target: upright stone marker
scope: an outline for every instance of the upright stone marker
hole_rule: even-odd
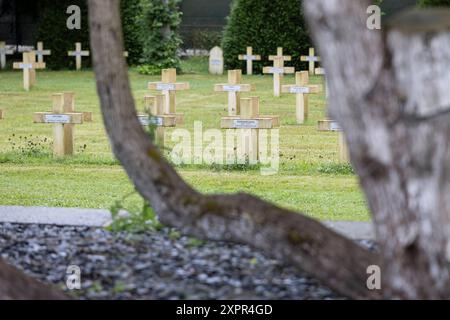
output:
[[[74,140],[73,136],[74,124],[83,124],[83,113],[75,113],[74,106],[73,93],[60,93],[52,95],[53,105],[52,112],[38,112],[33,114],[33,123],[42,123],[53,124],[53,134],[54,138],[53,151],[55,157],[67,156],[68,155],[73,155],[74,151]]]
[[[315,49],[313,48],[309,48],[309,55],[307,56],[301,56],[301,61],[309,62],[309,73],[310,75],[314,75],[315,69],[315,64],[316,62],[320,62],[320,57],[316,56],[315,55]]]
[[[247,51],[245,55],[240,55],[238,56],[239,60],[243,60],[246,61],[247,69],[247,75],[252,75],[253,73],[253,61],[259,61],[261,60],[261,56],[259,55],[253,55],[253,48],[251,47],[247,47]]]
[[[68,56],[75,56],[76,62],[76,70],[81,70],[82,64],[82,57],[85,57],[90,55],[90,52],[88,51],[84,51],[82,50],[82,46],[80,42],[77,42],[75,45],[76,48],[75,51],[68,51]]]
[[[146,114],[139,114],[138,118],[142,126],[148,126],[152,125],[156,126],[155,135],[156,142],[160,147],[164,146],[165,140],[165,128],[170,127],[175,127],[177,122],[176,114],[165,114],[165,104],[166,95],[160,94],[162,95],[150,96],[148,95],[144,97],[145,109]]]
[[[309,102],[308,95],[310,94],[319,93],[321,87],[317,85],[309,85],[309,75],[307,71],[303,71],[299,72],[296,72],[296,85],[282,85],[282,92],[285,93],[296,94],[296,118],[298,124],[303,124],[308,118]]]
[[[221,120],[221,128],[231,130],[239,130],[243,137],[249,137],[240,150],[237,151],[252,163],[256,163],[260,159],[259,150],[259,129],[272,129],[280,126],[279,116],[261,116],[259,109],[259,97],[251,97],[249,98],[242,98],[240,102],[240,113],[238,116],[230,117],[223,117]]]
[[[29,91],[32,86],[36,83],[36,69],[41,69],[45,68],[45,63],[36,63],[36,56],[34,51],[29,52],[23,52],[23,61],[14,63],[13,66],[14,69],[23,69],[23,83],[25,91]]]
[[[5,69],[6,65],[6,55],[10,55],[14,54],[14,50],[10,50],[6,48],[6,46],[5,42],[1,41],[0,44],[0,67],[1,69]]]
[[[221,48],[216,46],[217,47],[212,48],[209,55],[209,73],[215,75],[223,75],[224,71],[224,65],[223,52]]]
[[[148,83],[148,89],[160,91],[166,97],[164,100],[164,114],[171,115],[175,115],[177,119],[177,124],[183,124],[184,120],[184,114],[177,114],[176,109],[176,92],[190,89],[189,83],[177,83],[177,74],[175,68],[168,69],[162,69],[162,78],[161,82],[152,82]]]
[[[51,51],[49,50],[44,50],[43,42],[38,42],[37,44],[37,48],[36,52],[37,60],[39,63],[43,63],[44,61],[44,56],[49,55],[51,55]]]
[[[263,73],[268,74],[273,74],[274,90],[274,97],[280,97],[281,93],[282,80],[284,74],[292,74],[296,71],[294,67],[284,67],[284,61],[291,61],[291,56],[283,56],[283,47],[278,47],[276,56],[269,56],[269,60],[273,62],[273,67],[263,67]]]
[[[255,86],[248,84],[241,84],[242,74],[242,70],[228,70],[228,84],[216,84],[214,90],[217,92],[228,92],[228,116],[237,116],[240,112],[240,92],[249,92],[255,90]]]

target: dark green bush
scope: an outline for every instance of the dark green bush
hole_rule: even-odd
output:
[[[262,55],[263,63],[254,63],[254,69],[255,73],[260,73],[263,65],[270,65],[267,61],[267,56],[276,54],[276,49],[280,46],[284,48],[285,54],[292,55],[292,61],[290,65],[295,66],[298,70],[306,68],[306,64],[300,61],[300,56],[308,53],[308,49],[311,45],[311,41],[304,21],[302,12],[301,1],[297,0],[233,0],[232,7],[227,27],[226,27],[222,43],[226,68],[230,69],[241,68],[245,68],[245,63],[238,60],[238,55],[244,53],[247,46],[252,46],[255,54]]]
[[[52,69],[74,69],[75,59],[67,56],[67,51],[75,50],[75,42],[81,42],[83,50],[90,50],[89,39],[89,33],[87,13],[87,5],[86,0],[41,0],[40,3],[41,20],[39,26],[36,39],[44,42],[45,49],[52,49],[52,55],[46,58],[47,68]],[[129,52],[128,64],[137,64],[142,54],[141,33],[138,22],[141,12],[141,0],[122,0],[121,2],[125,49]],[[66,26],[66,21],[69,16],[66,12],[68,5],[78,5],[81,10],[81,30],[68,30]],[[83,67],[90,67],[90,57],[83,57]]]
[[[446,7],[450,6],[450,0],[419,0],[419,6],[424,7]]]
[[[69,68],[74,69],[75,62],[75,58],[67,56],[67,51],[75,50],[75,42],[82,42],[82,50],[89,50],[89,38],[87,12],[86,0],[61,0],[57,1],[47,0],[42,0],[40,3],[42,7],[40,11],[42,14],[41,19],[37,33],[37,41],[44,41],[44,47],[52,51],[51,56],[46,56],[45,61],[48,69],[62,69]],[[78,5],[81,10],[81,30],[68,30],[66,26],[66,21],[69,16],[66,12],[69,5]],[[90,66],[90,57],[83,57],[83,66]]]
[[[181,22],[181,13],[179,9],[179,4],[180,0],[167,0],[167,4],[162,0],[143,0],[143,6],[142,35],[143,50],[139,72],[147,74],[153,74],[155,70],[166,68],[175,68],[179,69],[180,61],[177,52],[181,43],[179,32],[179,26]]]

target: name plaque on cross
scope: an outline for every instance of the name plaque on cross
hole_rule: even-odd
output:
[[[279,74],[283,74],[284,72],[284,68],[282,68],[270,67],[269,69],[269,73]]]
[[[144,126],[156,125],[157,126],[163,126],[163,118],[161,117],[157,117],[151,116],[153,117],[145,116],[139,116],[139,120],[141,125]]]
[[[330,130],[333,131],[342,131],[342,129],[338,122],[334,121],[332,122],[331,122],[330,126]]]
[[[224,91],[231,92],[237,92],[241,91],[241,86],[237,85],[224,85],[223,88]]]
[[[240,129],[255,129],[259,128],[259,120],[249,120],[235,119],[237,120],[233,120],[233,128]]]
[[[309,61],[316,62],[320,61],[319,58],[320,57],[313,57],[307,56],[305,59],[305,61]]]
[[[244,60],[255,60],[258,58],[254,55],[245,55],[243,56]]]
[[[291,94],[307,94],[311,93],[309,87],[301,87],[291,86],[289,90]]]
[[[33,64],[29,63],[20,63],[19,66],[20,69],[31,69],[33,68]]]
[[[54,114],[50,115],[45,115],[44,118],[44,123],[59,123],[66,124],[70,123],[70,116],[68,115],[59,115]]]
[[[156,86],[156,89],[160,91],[171,91],[175,90],[175,85],[173,84],[158,83]]]

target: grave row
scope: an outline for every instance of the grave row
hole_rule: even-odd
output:
[[[75,50],[67,53],[68,57],[75,57],[76,70],[81,70],[82,66],[82,58],[90,56],[90,51],[86,50],[82,50],[82,45],[79,41],[75,45]],[[28,54],[33,52],[37,58],[34,62],[40,63],[40,67],[36,67],[36,69],[40,69],[45,68],[44,57],[51,55],[51,50],[44,50],[43,42],[37,42],[36,49],[28,52],[23,52],[23,55]],[[6,59],[7,55],[13,55],[16,51],[13,49],[8,49],[4,41],[0,41],[0,68],[5,70],[6,66]],[[128,57],[128,53],[126,50],[124,53],[124,57]],[[19,67],[13,67],[16,69],[23,69]],[[22,62],[25,63],[25,55]]]
[[[221,128],[229,130],[245,130],[250,138],[244,149],[250,159],[259,159],[259,137],[258,130],[278,128],[280,124],[279,116],[271,115],[260,115],[260,104],[259,97],[240,98],[240,93],[254,91],[256,86],[249,84],[242,84],[242,70],[229,70],[228,75],[228,84],[216,84],[213,89],[217,92],[228,92],[228,116],[221,118]],[[184,115],[176,112],[176,92],[190,89],[189,83],[177,83],[176,69],[163,69],[161,82],[148,82],[148,89],[158,91],[162,94],[152,96],[148,95],[144,97],[146,114],[139,114],[138,118],[142,126],[154,125],[156,142],[160,145],[164,145],[165,128],[172,127],[184,123]],[[54,156],[73,155],[73,133],[74,125],[92,121],[92,114],[87,112],[75,112],[74,93],[53,94],[53,105],[52,112],[38,112],[33,115],[33,122],[38,123],[48,123],[54,125]],[[296,113],[297,123],[302,124],[308,118],[308,94],[320,93],[320,85],[309,85],[309,71],[296,72],[296,84],[282,86],[283,92],[296,94]],[[344,137],[340,128],[335,121],[327,119],[319,121],[318,131],[340,131],[339,141],[340,157],[341,161],[348,161],[347,150]],[[314,71],[318,74],[324,74],[324,70],[319,68]],[[32,53],[26,53],[28,58],[35,57]],[[28,59],[26,63],[40,64]],[[0,109],[0,119],[4,118],[3,113]],[[35,70],[26,68],[30,72]]]
[[[210,51],[209,60],[210,67],[209,68],[211,74],[223,74],[224,69],[223,66],[224,65],[223,52],[221,48],[216,46]],[[293,73],[288,71],[294,70],[289,68],[282,70],[284,68],[284,62],[292,60],[292,57],[283,55],[283,47],[277,47],[277,55],[269,55],[268,60],[274,62],[274,66],[269,68],[278,68],[276,72],[272,69],[266,69],[268,72],[263,73]],[[246,65],[247,75],[253,75],[253,61],[262,61],[261,55],[253,54],[253,48],[250,46],[246,48],[246,53],[238,55],[238,59],[242,61],[246,61]],[[320,57],[315,55],[315,48],[309,48],[309,55],[301,55],[300,60],[309,63],[309,74],[314,76],[316,63],[321,61]]]

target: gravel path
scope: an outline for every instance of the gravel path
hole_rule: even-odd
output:
[[[91,299],[338,299],[339,297],[330,290],[322,286],[315,280],[307,277],[295,268],[287,267],[252,250],[246,246],[211,242],[199,245],[187,237],[173,237],[168,229],[158,232],[150,232],[143,234],[111,233],[102,229],[82,227],[66,227],[42,225],[27,225],[4,223],[0,225],[0,253],[2,258],[23,269],[29,274],[47,283],[53,283],[65,289],[66,268],[70,265],[78,265],[82,270],[82,290],[74,291],[80,298]]]

